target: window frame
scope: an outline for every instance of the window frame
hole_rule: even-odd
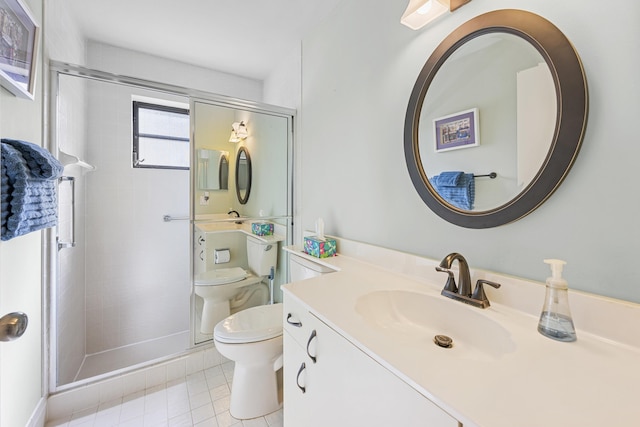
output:
[[[182,138],[156,134],[139,133],[139,108],[181,114],[183,114],[190,118],[190,110],[186,108],[182,108],[138,100],[133,99],[132,102],[133,113],[132,126],[132,168],[182,170],[190,170],[190,167],[144,164],[139,161],[139,138],[142,137],[190,143],[190,138]]]

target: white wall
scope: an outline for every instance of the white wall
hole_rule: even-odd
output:
[[[324,216],[327,233],[438,259],[455,250],[464,254],[472,266],[538,280],[548,277],[548,269],[541,260],[552,257],[566,259],[565,275],[571,287],[627,300],[640,301],[640,272],[635,266],[640,247],[640,228],[636,218],[640,203],[633,185],[640,151],[632,124],[640,113],[638,73],[640,57],[630,53],[640,49],[639,3],[631,0],[617,1],[615,7],[599,8],[594,2],[539,0],[523,0],[516,5],[509,0],[473,1],[450,15],[417,32],[398,23],[407,2],[376,2],[352,0],[342,2],[320,28],[303,40],[301,154],[302,174],[297,175],[305,192],[302,197],[302,227],[312,229],[315,218]],[[447,34],[471,18],[494,9],[519,7],[543,16],[560,28],[572,42],[582,58],[588,81],[590,96],[589,121],[581,153],[564,183],[546,203],[530,215],[510,225],[484,230],[463,229],[445,222],[428,209],[414,189],[407,172],[403,149],[403,132],[405,112],[413,84],[426,59]]]
[[[299,109],[301,100],[301,80],[302,76],[301,71],[301,45],[292,50],[270,74],[264,81],[263,96],[265,103],[276,105],[293,109]]]
[[[88,66],[99,70],[188,88],[192,88],[217,94],[254,101],[261,101],[263,89],[262,82],[255,80],[187,64],[139,52],[90,41],[88,47]]]
[[[34,232],[8,241],[0,242],[0,316],[16,311],[22,311],[29,316],[29,325],[24,335],[16,341],[0,343],[0,426],[26,426],[43,395],[42,382],[42,305],[41,268],[41,232]],[[43,140],[42,53],[39,53],[35,101],[27,100],[15,97],[4,88],[0,88],[0,137],[20,139],[41,145]],[[26,3],[37,21],[42,25],[43,11],[43,2],[39,0],[27,0]]]
[[[296,116],[294,120],[293,150],[291,154],[293,159],[293,173],[295,184],[293,190],[293,216],[299,219],[303,190],[303,180],[296,178],[302,175],[300,151],[301,135],[299,128],[303,112],[300,108],[302,103],[302,60],[300,47],[292,51],[270,74],[264,81],[264,103],[283,106],[296,110]],[[301,222],[295,219],[293,229],[293,236],[302,236],[303,229]]]

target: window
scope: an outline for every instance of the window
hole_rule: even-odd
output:
[[[190,127],[189,110],[180,108],[137,101],[133,101],[133,167],[140,168],[189,169],[189,139]]]

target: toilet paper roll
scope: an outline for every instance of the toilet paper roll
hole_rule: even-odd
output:
[[[215,249],[214,252],[214,260],[215,264],[227,263],[230,262],[230,250],[228,249]]]

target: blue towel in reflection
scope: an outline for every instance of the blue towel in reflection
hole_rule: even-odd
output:
[[[460,172],[443,172],[430,178],[430,182],[441,197],[454,206],[466,210],[473,210],[475,191],[475,180],[472,174]]]
[[[459,185],[464,173],[459,171],[451,171],[449,172],[443,172],[432,178],[436,180],[438,186],[454,187]]]
[[[56,182],[58,177],[62,174],[63,166],[45,149],[27,142],[2,139],[1,148],[1,183],[2,187],[1,208],[1,227],[0,234],[1,240],[8,240],[12,238],[45,228],[57,225],[57,203]]]

